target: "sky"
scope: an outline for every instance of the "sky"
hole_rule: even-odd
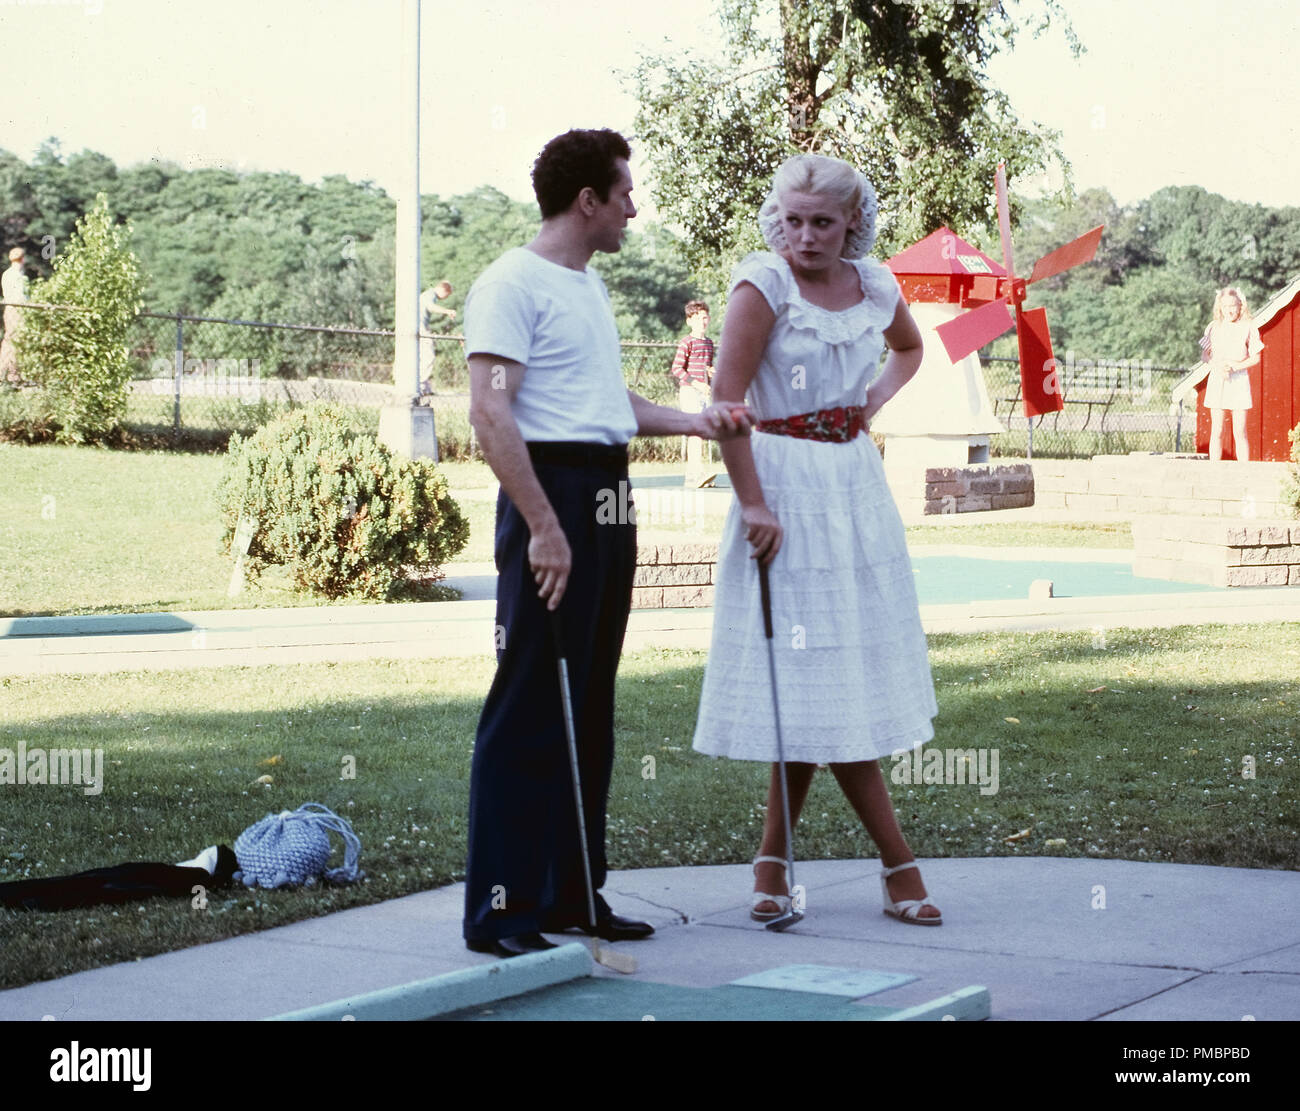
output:
[[[58,137],[65,155],[89,147],[125,166],[155,158],[182,164],[293,172],[312,182],[330,173],[375,182],[393,193],[400,183],[400,0],[227,0],[219,5],[168,0],[0,0],[0,41],[6,45],[6,80],[0,90],[0,146],[28,160],[45,137]],[[1013,54],[996,59],[989,72],[1023,118],[1058,130],[1078,188],[1103,187],[1128,204],[1166,185],[1199,185],[1235,200],[1278,206],[1296,203],[1300,106],[1300,5],[1284,0],[1061,0],[1088,53],[1075,60],[1057,27],[1035,41],[1026,33]],[[617,76],[650,52],[713,52],[717,31],[709,0],[661,0],[623,10],[605,0],[424,0],[421,51],[421,192],[447,196],[488,183],[521,200],[531,200],[530,165],[545,141],[570,127],[608,126],[632,135],[636,104]],[[644,183],[650,171],[637,157],[634,143],[633,179]],[[1011,185],[1030,196],[1045,183],[1025,180]],[[633,197],[653,216],[645,185]]]

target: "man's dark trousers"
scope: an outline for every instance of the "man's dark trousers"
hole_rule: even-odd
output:
[[[498,497],[496,538],[498,669],[480,718],[471,772],[464,938],[485,940],[588,923],[587,901],[551,620],[527,561],[530,530],[503,490]],[[529,445],[534,469],[568,539],[573,561],[560,612],[571,690],[593,885],[597,890],[604,884],[606,804],[613,760],[614,680],[630,608],[636,556],[635,526],[626,469],[626,449],[597,445]],[[609,911],[597,894],[598,917]]]

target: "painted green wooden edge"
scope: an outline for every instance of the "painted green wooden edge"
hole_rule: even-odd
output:
[[[991,1015],[991,999],[987,987],[975,985],[962,988],[955,992],[921,1004],[899,1010],[881,1019],[881,1021],[941,1021],[945,1020],[968,1021],[987,1020]]]

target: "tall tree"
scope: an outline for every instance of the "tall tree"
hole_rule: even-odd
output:
[[[655,170],[654,197],[659,210],[684,233],[686,251],[700,281],[717,289],[736,256],[761,244],[753,219],[775,167],[790,154],[813,151],[842,158],[864,169],[882,199],[881,249],[892,252],[944,224],[965,228],[992,222],[992,183],[997,162],[1006,160],[1011,177],[1059,166],[1069,188],[1068,168],[1057,148],[1058,133],[1022,123],[987,75],[988,60],[1012,48],[1023,29],[1037,35],[1059,21],[1075,54],[1082,50],[1056,0],[1032,0],[1033,16],[1019,15],[1020,0],[912,0],[719,0],[724,57],[719,63],[680,53],[645,57],[626,78],[638,97],[637,136]]]
[[[115,223],[105,193],[99,193],[55,261],[51,278],[32,283],[30,300],[78,307],[73,312],[24,311],[24,322],[17,341],[23,371],[42,387],[43,403],[59,426],[58,438],[69,443],[96,439],[111,431],[125,415],[131,370],[127,345],[128,328],[140,309],[142,284],[137,260],[130,249],[131,226]]]

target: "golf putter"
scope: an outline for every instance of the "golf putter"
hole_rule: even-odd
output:
[[[802,910],[796,910],[796,893],[792,831],[788,794],[788,784],[782,738],[776,680],[775,660],[768,566],[758,559],[761,604],[768,651],[775,728],[778,752],[778,761],[787,855],[787,872],[790,890],[790,910],[780,917],[765,924],[766,930],[783,931],[797,923],[804,917]]]
[[[597,920],[578,761],[571,692],[562,632],[562,625],[558,610],[550,611],[550,618],[555,644],[564,722],[575,799],[579,838],[586,889],[591,955],[596,962],[614,971],[629,974],[636,972],[637,962],[634,958],[603,944],[597,933]]]

